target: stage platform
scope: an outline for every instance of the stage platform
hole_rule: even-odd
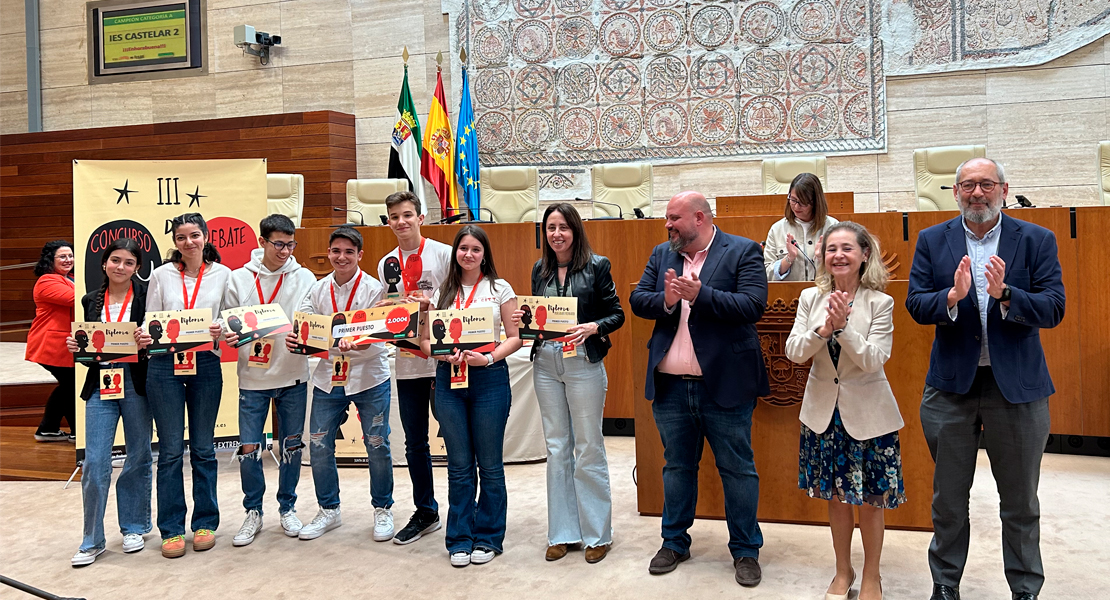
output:
[[[66,480],[74,470],[75,448],[72,442],[39,443],[34,440],[34,432],[41,418],[46,399],[57,384],[51,375],[41,366],[24,360],[25,343],[0,342],[0,363],[6,366],[0,373],[0,481]]]

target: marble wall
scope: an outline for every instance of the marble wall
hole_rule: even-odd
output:
[[[437,0],[208,0],[207,25],[210,75],[203,77],[88,86],[83,0],[40,0],[44,129],[55,130],[329,109],[356,115],[359,177],[383,177],[387,169],[389,137],[402,76],[401,47],[408,45],[411,89],[418,111],[425,119],[435,82],[437,51],[448,53],[448,24]],[[828,158],[829,189],[855,191],[857,211],[914,210],[912,152],[914,148],[954,144],[986,144],[989,155],[1006,165],[1012,193],[1022,193],[1039,205],[1088,205],[1097,203],[1095,146],[1100,139],[1110,139],[1110,35],[1042,66],[887,78],[889,146],[886,154]],[[23,0],[0,0],[0,133],[26,132],[26,71]],[[760,192],[759,160],[655,167],[656,211],[674,192],[696,188],[710,196]],[[232,27],[244,23],[284,38],[268,67],[233,46]],[[457,99],[448,97],[450,113],[457,113]],[[445,88],[450,91],[449,72],[444,70]]]

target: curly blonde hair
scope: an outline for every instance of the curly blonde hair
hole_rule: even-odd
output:
[[[835,287],[834,277],[825,269],[824,255],[826,251],[827,241],[832,234],[838,231],[845,230],[852,232],[856,235],[857,244],[866,257],[860,267],[859,277],[861,287],[884,292],[890,278],[889,273],[882,260],[882,254],[878,239],[869,232],[863,225],[850,221],[841,221],[831,227],[824,233],[819,250],[822,261],[818,263],[815,284],[822,294],[832,291]]]

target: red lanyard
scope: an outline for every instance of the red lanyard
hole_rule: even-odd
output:
[[[361,269],[359,274],[352,288],[344,311],[349,311],[352,305],[353,299],[355,297],[362,275]],[[333,313],[338,312],[338,307],[335,295],[335,287],[333,283],[330,287],[332,306],[333,304]]]
[[[472,290],[467,299],[465,305],[460,305],[462,296],[461,291],[461,286],[455,302],[456,309],[465,309],[469,307],[473,300],[476,292],[478,288],[481,281],[481,277],[475,284],[472,289]]]
[[[264,296],[257,273],[254,280],[258,294],[259,303],[269,304],[273,302],[282,286],[284,278],[284,273],[279,277],[279,281],[268,300],[263,301]]]
[[[406,269],[405,259],[399,246],[398,248],[398,255],[403,274]],[[420,245],[415,255],[418,258],[420,258],[425,245],[426,239],[422,237]],[[406,295],[410,292],[407,284],[407,280],[402,274],[402,281]],[[410,255],[409,259],[411,260],[413,255]]]
[[[129,286],[128,290],[119,313],[119,317],[115,320],[118,322],[122,322],[125,313],[132,297],[133,286]],[[112,322],[108,306],[109,300],[109,294],[106,289],[104,300],[105,322],[108,323]]]
[[[183,300],[186,310],[192,309],[194,308],[201,284],[206,265],[203,263],[199,270],[191,301],[189,300],[187,288],[185,282],[185,275],[184,268],[182,268],[181,272],[183,295]]]

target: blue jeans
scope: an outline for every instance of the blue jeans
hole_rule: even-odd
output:
[[[561,345],[545,342],[535,356],[533,378],[546,440],[547,460],[548,545],[582,543],[591,548],[612,543],[612,506],[609,473],[602,430],[602,422],[607,386],[607,375],[602,362],[590,363],[581,347],[578,356],[564,359]]]
[[[397,380],[398,406],[402,425],[405,435],[405,455],[410,478],[412,483],[414,505],[417,510],[428,512],[438,512],[438,504],[434,497],[433,474],[428,430],[431,393],[436,379],[428,377],[415,379]]]
[[[504,435],[511,402],[511,392],[507,365],[503,359],[488,367],[469,367],[469,388],[450,389],[451,364],[441,361],[437,368],[436,391],[436,413],[448,454],[448,492],[449,509],[445,538],[448,552],[470,552],[480,546],[499,553],[503,551],[507,514],[507,497],[503,460]],[[479,478],[481,493],[478,498]]]
[[[393,468],[389,442],[390,381],[386,381],[359,394],[347,395],[344,387],[333,387],[330,393],[314,387],[310,421],[311,437],[311,466],[318,504],[321,508],[332,509],[340,506],[339,480],[335,457],[335,441],[343,417],[350,403],[354,403],[358,412],[368,457],[372,506],[376,508],[390,508],[393,503]]]
[[[691,539],[686,530],[693,524],[698,491],[698,472],[705,440],[709,442],[722,480],[726,519],[729,532],[729,548],[733,558],[748,557],[758,558],[763,539],[756,517],[758,502],[758,481],[751,444],[751,427],[754,402],[732,408],[723,408],[710,397],[703,380],[691,380],[656,372],[653,414],[664,448],[665,465],[663,469],[664,507],[662,522],[663,547],[682,553],[690,551]]]
[[[240,446],[239,459],[245,511],[257,510],[261,513],[266,484],[262,461],[265,439],[264,428],[270,413],[271,400],[275,403],[278,419],[278,430],[274,436],[282,448],[279,469],[277,498],[280,514],[293,510],[297,499],[296,488],[300,478],[303,425],[307,401],[307,383],[303,382],[289,387],[264,390],[240,390],[239,401],[239,414]],[[257,446],[252,452],[244,454],[241,447],[249,445]]]
[[[116,485],[117,512],[121,533],[142,535],[151,531],[152,456],[151,451],[152,419],[147,398],[135,393],[129,366],[124,366],[124,397],[118,400],[102,400],[98,390],[85,403],[85,427],[86,445],[81,478],[84,519],[83,540],[79,550],[99,549],[105,546],[104,519],[112,473],[112,450],[118,422],[122,417],[126,452],[126,460]]]
[[[194,532],[201,529],[217,530],[220,520],[216,489],[218,467],[214,444],[214,431],[221,399],[223,383],[219,357],[206,350],[196,352],[196,375],[180,376],[173,373],[173,354],[152,357],[149,362],[147,387],[149,402],[157,429],[159,446],[157,476],[157,523],[163,540],[185,534],[185,519],[187,511],[182,470],[184,449],[185,411],[188,410],[189,445],[192,474],[193,508],[191,527]]]

